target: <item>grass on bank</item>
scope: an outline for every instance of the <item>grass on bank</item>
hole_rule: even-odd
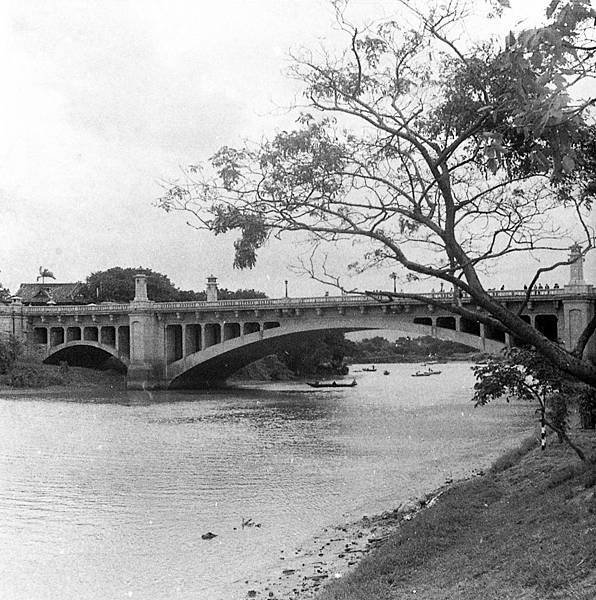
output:
[[[67,367],[55,365],[47,365],[35,360],[18,359],[5,373],[0,373],[0,387],[15,389],[31,389],[66,386],[71,387],[85,387],[92,386],[108,387],[114,389],[125,389],[125,378],[123,374],[110,370],[101,371],[95,369],[79,367]]]
[[[403,600],[407,599],[444,600],[546,600],[550,599],[593,600],[596,596],[596,468],[594,464],[581,463],[569,448],[550,436],[547,451],[541,452],[533,440],[499,459],[485,475],[453,486],[441,496],[437,503],[421,512],[411,521],[404,522],[385,544],[366,558],[352,574],[331,583],[319,595],[320,600]],[[592,453],[596,450],[594,431],[578,433],[584,446]]]

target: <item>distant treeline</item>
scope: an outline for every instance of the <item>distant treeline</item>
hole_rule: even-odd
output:
[[[381,336],[371,337],[358,342],[347,342],[350,346],[346,354],[346,360],[350,362],[410,362],[430,357],[443,358],[448,358],[458,355],[463,355],[477,352],[476,350],[460,343],[441,340],[428,336],[416,338],[401,337],[394,342],[389,341]]]

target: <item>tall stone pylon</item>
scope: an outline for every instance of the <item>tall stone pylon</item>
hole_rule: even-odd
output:
[[[586,282],[584,281],[583,264],[585,260],[582,251],[580,244],[575,244],[569,248],[570,272],[570,280],[567,286],[585,286]]]
[[[130,336],[130,364],[128,370],[127,385],[128,389],[154,389],[160,387],[164,362],[163,357],[163,328],[159,327],[156,318],[153,301],[149,300],[147,292],[147,275],[140,273],[135,276],[135,298],[130,304],[131,311],[129,316]]]
[[[213,274],[207,277],[206,298],[208,302],[216,302],[218,299],[218,289],[217,278]]]
[[[568,350],[573,350],[581,334],[593,316],[595,308],[594,301],[590,296],[594,286],[584,280],[583,264],[585,259],[580,245],[576,243],[569,248],[570,274],[570,279],[568,284],[564,286],[564,291],[567,296],[564,303],[563,312],[563,325],[564,331],[563,340]],[[584,351],[584,356],[596,357],[596,341],[593,336]]]

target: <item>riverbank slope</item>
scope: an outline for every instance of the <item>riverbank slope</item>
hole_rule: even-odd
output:
[[[391,535],[362,560],[353,572],[329,582],[317,597],[321,600],[405,599],[446,600],[507,600],[538,600],[559,599],[592,600],[596,595],[596,466],[582,464],[571,450],[550,437],[546,451],[521,449],[502,457],[485,475],[452,485],[444,491],[433,505],[418,512],[414,518],[401,520]],[[594,431],[574,433],[592,454],[596,451]]]
[[[14,366],[6,373],[0,375],[0,389],[3,393],[13,395],[25,395],[29,392],[33,392],[41,390],[62,391],[71,391],[75,389],[85,389],[92,388],[104,391],[126,390],[125,374],[112,370],[100,370],[82,367],[63,367],[55,365],[48,365],[32,360],[18,360]]]

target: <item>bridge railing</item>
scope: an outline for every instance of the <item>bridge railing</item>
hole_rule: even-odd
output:
[[[377,300],[361,294],[349,294],[340,296],[295,297],[221,300],[213,302],[201,301],[177,302],[147,302],[147,307],[154,311],[163,312],[196,310],[201,312],[240,309],[294,308],[314,306],[348,306],[373,305],[377,304]],[[0,313],[5,314],[19,313],[34,316],[44,315],[111,314],[129,314],[134,303],[107,303],[100,304],[40,306],[0,305]],[[560,297],[567,294],[564,288],[533,289],[530,298],[543,300]],[[525,297],[527,292],[523,290],[488,290],[489,294],[499,299],[519,301]],[[452,300],[454,294],[450,291],[421,293],[420,297],[448,302]],[[393,299],[394,304],[419,304],[418,300],[406,297]],[[468,294],[462,292],[461,299],[465,301],[470,298]],[[384,292],[379,290],[379,295]]]
[[[8,313],[20,313],[20,309],[26,315],[47,315],[82,314],[99,313],[103,314],[118,313],[130,313],[130,304],[126,303],[106,303],[97,305],[92,304],[82,305],[65,305],[43,306],[23,306],[13,305],[4,307]]]

